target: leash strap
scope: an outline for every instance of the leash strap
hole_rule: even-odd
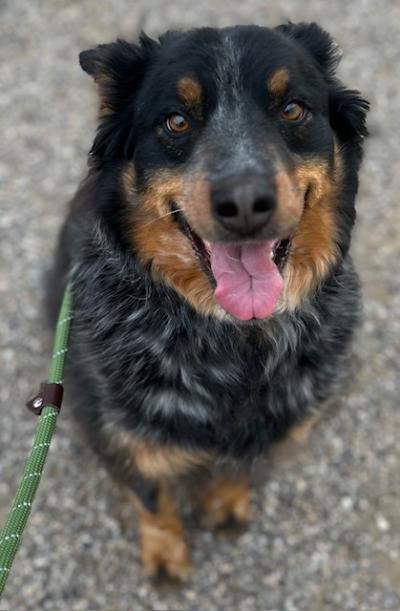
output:
[[[5,525],[0,534],[0,597],[3,592],[12,564],[20,543],[31,509],[34,498],[39,484],[61,404],[62,394],[62,382],[66,355],[68,350],[68,344],[69,334],[72,317],[72,298],[70,286],[67,285],[64,295],[57,324],[53,348],[53,353],[49,371],[49,378],[47,383],[42,384],[40,393],[26,405],[40,416],[30,454],[26,462],[22,478],[12,506]]]

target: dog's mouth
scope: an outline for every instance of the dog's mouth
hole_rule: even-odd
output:
[[[291,238],[280,239],[257,242],[226,243],[220,242],[209,242],[202,239],[189,224],[184,215],[175,205],[171,203],[171,210],[180,229],[187,238],[204,271],[215,288],[215,299],[222,308],[238,320],[264,319],[271,315],[274,311],[283,286],[282,274],[289,255],[291,244]]]

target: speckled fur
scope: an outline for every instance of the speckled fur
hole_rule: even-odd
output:
[[[81,65],[96,78],[100,70],[109,71],[116,79],[100,90],[103,106],[105,94],[110,112],[103,114],[91,153],[91,169],[72,203],[70,214],[62,230],[56,264],[49,280],[49,301],[54,318],[67,278],[73,283],[74,319],[69,360],[69,388],[75,388],[75,413],[95,451],[102,457],[112,474],[136,492],[149,512],[155,510],[157,495],[154,483],[136,469],[134,454],[135,442],[157,444],[158,457],[169,448],[178,449],[169,462],[180,473],[205,465],[228,464],[247,467],[309,416],[318,413],[346,372],[351,342],[359,319],[360,301],[358,282],[348,250],[355,216],[354,200],[356,195],[368,104],[354,91],[345,89],[334,77],[335,51],[331,38],[314,24],[287,25],[273,30],[257,28],[203,29],[184,34],[168,33],[157,42],[142,38],[140,47],[121,42],[81,54]],[[326,108],[318,117],[325,133],[315,127],[311,138],[298,141],[286,135],[286,151],[313,161],[322,159],[329,164],[335,142],[343,168],[335,201],[335,256],[323,275],[292,310],[278,310],[269,319],[245,323],[202,313],[170,285],[152,274],[151,265],[144,264],[126,229],[126,195],[121,187],[127,167],[135,166],[130,189],[134,208],[136,195],[147,189],[148,176],[159,176],[165,165],[176,169],[190,162],[194,146],[179,149],[177,143],[162,152],[149,127],[143,129],[148,113],[144,113],[149,86],[141,82],[154,59],[166,53],[168,72],[162,78],[175,79],[168,53],[176,54],[175,67],[193,46],[195,61],[204,69],[204,57],[218,55],[214,67],[217,86],[223,75],[234,94],[230,102],[246,107],[246,96],[240,97],[241,78],[233,58],[246,40],[248,56],[244,72],[251,71],[255,40],[264,47],[265,41],[282,46],[284,58],[297,57],[315,75],[314,83],[324,83]],[[227,150],[232,149],[229,163],[236,158],[231,136],[236,134],[239,152],[248,151],[240,163],[248,162],[257,139],[244,120],[231,131],[225,129],[233,115],[221,110],[225,97],[216,86],[213,104],[220,131],[209,129],[202,146],[206,151],[211,136],[218,140],[212,165],[227,164]],[[282,64],[278,53],[271,68]],[[138,116],[139,130],[132,123],[132,116]],[[153,72],[153,87],[161,86]],[[221,47],[227,55],[223,66]],[[225,134],[224,147],[218,148]],[[138,103],[133,93],[139,90]]]
[[[73,284],[75,318],[70,357],[71,376],[80,389],[82,407],[76,410],[77,417],[85,422],[92,438],[94,423],[101,433],[102,425],[110,421],[140,437],[175,443],[192,449],[209,450],[221,457],[252,458],[265,450],[331,395],[333,384],[341,377],[359,312],[358,281],[348,256],[300,311],[277,315],[267,321],[244,325],[200,315],[173,290],[152,279],[151,275],[137,264],[134,258],[115,246],[101,223],[89,215],[70,222],[74,235],[74,264],[70,273]]]

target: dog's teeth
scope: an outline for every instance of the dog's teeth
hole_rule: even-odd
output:
[[[271,249],[270,254],[270,258],[273,259],[274,257],[274,253]]]

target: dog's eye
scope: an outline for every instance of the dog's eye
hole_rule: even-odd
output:
[[[281,118],[287,121],[298,121],[302,119],[306,114],[306,110],[304,106],[299,102],[295,101],[290,101],[281,112]]]
[[[190,125],[188,119],[180,113],[172,113],[166,117],[165,121],[165,125],[167,129],[170,133],[178,134],[182,134],[186,132],[190,129]]]

